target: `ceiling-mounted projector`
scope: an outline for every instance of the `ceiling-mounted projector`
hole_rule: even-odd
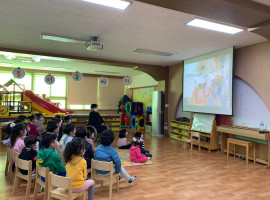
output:
[[[87,41],[85,44],[87,48],[87,50],[94,51],[98,51],[103,50],[103,46],[99,40],[98,42],[98,37],[91,37],[90,41]]]

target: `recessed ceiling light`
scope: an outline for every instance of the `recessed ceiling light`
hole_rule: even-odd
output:
[[[130,2],[129,1],[119,0],[80,0],[83,1],[96,4],[110,7],[119,9],[124,10],[130,5]]]
[[[1,62],[0,65],[10,66],[14,66],[13,65],[12,63],[7,63]]]
[[[217,23],[204,20],[198,19],[194,19],[187,23],[186,24],[186,25],[193,26],[206,29],[217,31],[225,33],[234,34],[244,31],[244,29],[234,27]]]
[[[22,60],[22,62],[27,63],[31,63],[33,61],[29,60]]]

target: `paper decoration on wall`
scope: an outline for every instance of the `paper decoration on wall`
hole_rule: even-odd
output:
[[[47,85],[52,85],[55,81],[55,77],[53,75],[49,74],[47,74],[44,79],[45,83],[49,84]]]
[[[72,79],[77,82],[80,82],[83,78],[83,74],[77,71],[72,74]]]
[[[99,85],[102,87],[107,87],[109,83],[108,79],[105,77],[100,77],[99,81]]]
[[[15,68],[12,72],[13,76],[16,78],[21,79],[25,76],[25,72],[22,68],[18,67],[19,68]]]
[[[131,77],[127,76],[125,76],[123,80],[123,81],[125,85],[129,85],[133,82],[132,81]]]

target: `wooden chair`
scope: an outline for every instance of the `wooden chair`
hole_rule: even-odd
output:
[[[15,175],[15,179],[13,189],[13,193],[15,193],[20,185],[20,183],[22,179],[27,181],[27,185],[26,192],[25,200],[28,200],[30,193],[32,180],[36,179],[35,178],[35,174],[32,174],[32,163],[31,159],[30,161],[23,160],[19,158],[16,158],[16,164]],[[25,175],[21,173],[19,169],[27,170],[28,171],[28,175]]]
[[[57,153],[59,154],[60,158],[65,165],[65,163],[63,154],[63,150],[58,147],[59,148],[56,148]]]
[[[72,190],[72,178],[70,177],[64,177],[56,175],[55,175],[51,172],[49,172],[48,189],[48,200],[50,200],[53,198],[59,199],[62,200],[72,200],[82,195],[84,200],[86,199],[86,190],[80,193],[73,193]],[[56,187],[56,189],[53,189],[53,187]]]
[[[102,181],[102,184],[101,184],[103,187],[103,181],[105,180],[109,180],[109,199],[113,198],[112,197],[112,190],[113,178],[117,179],[116,180],[116,187],[117,193],[119,190],[119,174],[114,174],[113,171],[113,162],[107,162],[99,161],[92,159],[91,162],[91,179],[95,180],[96,181]],[[109,171],[109,173],[104,175],[96,173],[96,170],[107,171]]]
[[[193,151],[193,145],[196,140],[197,145],[198,143],[199,153],[201,149],[200,144],[200,133],[198,132],[191,131],[190,143],[191,145],[191,151]],[[198,139],[194,139],[194,137],[196,138]]]
[[[242,140],[231,138],[227,138],[227,160],[229,157],[229,150],[230,144],[233,144],[234,146],[234,158],[236,154],[236,151],[235,146],[238,145],[246,147],[246,164],[248,164],[249,160],[249,148],[252,147],[253,147],[253,151],[254,163],[256,163],[256,143],[248,141]]]
[[[45,192],[44,190],[44,199],[47,200],[48,198],[48,182],[49,172],[49,168],[42,167],[38,165],[36,167],[36,179],[34,191],[34,200],[36,200],[38,191],[40,186],[44,188]],[[41,176],[45,178],[45,182],[44,183],[41,179]]]
[[[5,173],[7,173],[7,176],[10,182],[12,182],[14,174],[12,170],[13,158],[13,149],[9,148],[7,150],[7,161],[6,166]]]

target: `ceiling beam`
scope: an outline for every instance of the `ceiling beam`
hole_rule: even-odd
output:
[[[35,55],[47,56],[72,59],[88,61],[96,64],[112,66],[130,68],[137,68],[133,70],[137,70],[142,71],[153,77],[156,81],[165,80],[167,79],[168,75],[168,67],[164,67],[159,65],[152,65],[137,63],[126,62],[120,61],[111,60],[95,58],[86,57],[74,56],[58,54],[48,53],[44,52],[28,51],[19,49],[15,49],[3,48],[0,47],[0,51],[19,53]]]

